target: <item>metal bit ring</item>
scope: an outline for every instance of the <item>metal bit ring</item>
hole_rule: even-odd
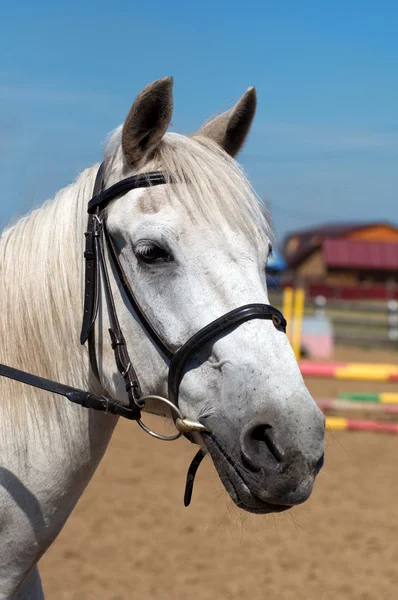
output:
[[[169,436],[159,434],[150,429],[143,423],[141,419],[137,420],[137,422],[142,429],[151,436],[164,441],[172,441],[177,439],[184,433],[195,431],[207,431],[207,428],[199,422],[189,420],[184,418],[179,408],[172,402],[168,399],[157,395],[149,395],[141,397],[140,400],[144,405],[147,400],[155,400],[165,404],[171,409],[174,423],[179,433]]]

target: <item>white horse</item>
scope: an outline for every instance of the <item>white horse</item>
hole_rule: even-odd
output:
[[[107,225],[126,275],[146,315],[167,344],[175,349],[212,320],[245,303],[267,303],[265,267],[270,249],[270,235],[259,202],[234,158],[244,143],[255,113],[256,99],[254,87],[247,91],[233,109],[211,120],[191,137],[166,132],[172,116],[172,78],[164,78],[146,87],[137,97],[124,124],[111,138],[105,153],[104,178],[106,188],[128,176],[160,169],[178,183],[130,191],[107,206]],[[206,424],[212,436],[195,433],[196,442],[206,447],[229,494],[242,509],[262,513],[280,511],[307,500],[323,459],[324,419],[307,390],[286,336],[270,320],[250,320],[214,339],[207,350],[206,360],[186,364],[180,392],[179,408],[186,417]],[[126,404],[126,396],[108,340],[108,313],[105,298],[100,299],[96,349],[101,383],[93,376],[86,347],[79,344],[83,299],[84,265],[83,255],[87,202],[91,198],[98,165],[85,170],[72,185],[60,191],[56,197],[5,231],[0,241],[1,294],[0,299],[0,362],[60,382],[112,396]],[[43,599],[37,562],[58,535],[101,460],[117,422],[117,417],[76,406],[61,397],[0,377],[0,599]],[[168,361],[142,327],[110,267],[110,280],[116,308],[133,364],[146,394],[167,394]]]

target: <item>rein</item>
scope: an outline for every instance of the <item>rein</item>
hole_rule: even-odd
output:
[[[195,444],[192,434],[196,432],[203,434],[210,432],[202,423],[185,418],[178,407],[179,388],[184,374],[184,368],[192,356],[207,343],[218,338],[220,334],[232,331],[244,322],[253,319],[271,320],[277,329],[286,332],[286,320],[277,308],[266,304],[248,304],[230,311],[201,329],[176,351],[172,351],[149,321],[136,298],[122,267],[111,237],[107,229],[104,210],[109,203],[131,190],[174,183],[161,172],[142,173],[122,180],[104,190],[104,166],[102,162],[97,173],[92,199],[88,203],[88,219],[85,252],[85,283],[83,317],[80,339],[81,345],[87,342],[91,369],[99,383],[100,377],[95,348],[95,325],[99,307],[100,285],[103,289],[110,323],[109,333],[117,370],[124,381],[128,399],[128,406],[115,399],[94,394],[0,364],[0,375],[65,397],[70,401],[83,407],[115,415],[136,421],[140,427],[152,436],[162,440],[174,440],[183,435]],[[129,356],[125,339],[118,318],[110,284],[110,280],[105,255],[106,246],[120,285],[123,289],[133,310],[147,334],[169,362],[168,385],[168,398],[154,395],[143,395],[139,380]],[[170,408],[177,433],[169,436],[161,435],[149,429],[141,420],[141,414],[147,402],[152,400],[161,402]],[[188,469],[184,499],[185,507],[190,504],[195,474],[205,455],[201,447]]]

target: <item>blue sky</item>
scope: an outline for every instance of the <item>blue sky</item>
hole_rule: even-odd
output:
[[[52,196],[59,188],[71,182],[82,169],[100,159],[106,134],[123,121],[137,93],[150,81],[171,74],[175,79],[174,129],[183,132],[194,131],[211,115],[230,107],[251,84],[257,86],[259,105],[251,136],[240,158],[259,195],[269,201],[276,233],[281,238],[287,231],[329,220],[398,220],[398,1],[297,1],[271,2],[267,0],[183,2],[179,0],[157,1],[73,1],[22,0],[3,4],[0,26],[0,226]]]

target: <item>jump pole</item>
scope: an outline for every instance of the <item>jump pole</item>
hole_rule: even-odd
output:
[[[316,402],[320,409],[325,412],[328,411],[334,411],[358,413],[374,413],[380,415],[390,415],[396,418],[398,415],[398,404],[385,404],[367,401],[365,402],[347,400],[335,399],[317,399]]]
[[[288,324],[287,334],[298,361],[300,359],[301,349],[301,340],[302,324],[304,308],[305,294],[302,288],[293,289],[291,286],[284,288],[283,301],[283,312]]]
[[[398,367],[394,365],[355,363],[318,363],[310,361],[300,361],[300,369],[303,376],[321,378],[328,378],[350,380],[377,381],[391,382],[398,381]]]
[[[297,360],[299,360],[301,355],[301,340],[302,326],[304,307],[305,296],[303,288],[297,288],[295,292],[294,305],[294,320],[293,325],[292,346],[296,356]]]
[[[398,434],[398,423],[390,423],[373,421],[360,419],[356,420],[339,417],[326,417],[326,428],[332,431],[361,431],[385,433]]]
[[[363,403],[394,404],[398,404],[398,393],[356,393],[339,393],[337,397],[340,400],[344,400],[356,403],[356,402]]]

